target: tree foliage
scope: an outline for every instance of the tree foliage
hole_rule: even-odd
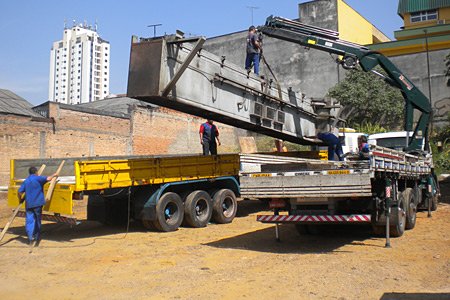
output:
[[[328,95],[338,100],[345,108],[342,117],[347,120],[347,124],[351,127],[368,123],[382,126],[390,130],[403,128],[404,100],[399,90],[391,86],[375,75],[369,72],[365,72],[358,68],[349,72],[345,79],[329,90]],[[384,73],[380,68],[376,68],[377,72]]]

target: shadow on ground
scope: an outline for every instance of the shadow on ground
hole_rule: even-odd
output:
[[[306,254],[315,253],[352,252],[345,250],[339,250],[342,246],[349,245],[354,245],[364,247],[383,247],[374,242],[371,227],[366,225],[353,225],[349,226],[341,225],[321,229],[320,233],[314,235],[306,234],[299,234],[293,225],[279,225],[280,241],[276,241],[275,236],[275,226],[268,228],[204,244],[211,247],[235,249],[242,249],[262,252]]]
[[[124,238],[127,231],[126,225],[124,226],[107,226],[95,221],[85,221],[74,227],[72,227],[66,224],[58,224],[54,223],[42,224],[42,239],[59,242],[72,242],[78,239],[90,238],[99,239],[110,239],[112,240]],[[9,229],[8,232],[18,236],[8,239],[4,238],[2,242],[0,242],[0,246],[5,246],[13,241],[17,241],[28,245],[28,240],[26,236],[24,225],[19,225],[19,221],[16,221],[17,225],[14,227]],[[128,232],[130,233],[147,231],[141,224],[140,222],[131,222]]]
[[[450,293],[384,293],[380,300],[446,300],[450,299]]]

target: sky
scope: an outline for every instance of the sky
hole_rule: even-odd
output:
[[[173,34],[178,28],[188,35],[212,37],[247,29],[252,22],[253,11],[253,25],[262,25],[268,16],[273,15],[288,18],[298,18],[298,4],[309,1],[301,0],[230,0],[226,1],[206,0],[117,0],[113,1],[107,0],[0,0],[0,88],[10,90],[35,105],[48,101],[48,84],[51,46],[53,42],[62,39],[65,20],[70,28],[74,20],[78,23],[98,24],[98,33],[104,39],[110,42],[110,93],[115,94],[126,94],[130,44],[131,36],[149,37],[153,35],[153,28],[147,26],[153,24],[163,24],[157,28],[157,35]],[[398,0],[344,0],[352,7],[389,37],[393,39],[393,32],[402,26],[402,20],[397,14]]]

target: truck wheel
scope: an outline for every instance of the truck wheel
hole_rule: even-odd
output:
[[[416,203],[417,203],[415,198],[417,197],[412,188],[407,188],[406,190],[402,192],[403,198],[405,199],[406,207],[405,205],[406,211],[406,220],[405,229],[409,230],[414,228],[416,223],[416,216],[417,208]]]
[[[403,234],[405,230],[406,222],[406,214],[407,214],[405,209],[406,207],[406,200],[402,192],[399,197],[400,198],[399,205],[398,210],[397,208],[398,218],[398,224],[391,226],[390,227],[390,236],[395,237],[401,237]]]
[[[184,205],[184,220],[186,224],[194,228],[205,227],[209,221],[212,215],[212,201],[210,195],[206,192],[201,190],[197,190],[189,194],[186,198]]]
[[[177,230],[181,224],[183,220],[183,204],[181,198],[175,193],[171,192],[167,192],[161,197],[157,203],[156,208],[156,216],[157,220],[153,221],[153,224],[158,230],[166,232],[173,231]]]
[[[438,196],[436,195],[434,195],[431,199],[430,201],[432,201],[431,204],[431,211],[436,211],[438,206]]]
[[[230,223],[234,218],[236,214],[237,210],[237,204],[236,197],[233,191],[226,189],[221,189],[214,194],[213,201],[213,211],[212,218],[216,223],[221,224]]]

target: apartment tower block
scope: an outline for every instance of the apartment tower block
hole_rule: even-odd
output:
[[[49,97],[50,101],[68,104],[73,104],[86,103],[106,98],[109,94],[109,83],[110,47],[109,42],[102,39],[97,32],[96,27],[89,26],[86,24],[75,24],[70,28],[65,28],[62,40],[53,43],[50,56]]]

